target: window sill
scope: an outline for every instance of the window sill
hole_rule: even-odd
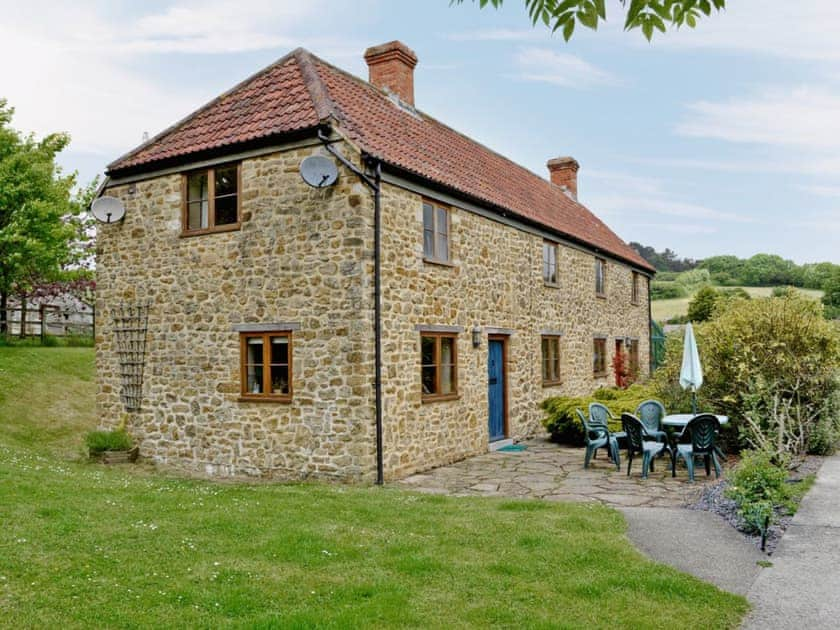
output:
[[[542,383],[542,387],[545,388],[560,386],[564,383],[560,380],[558,381],[543,381]]]
[[[180,233],[179,238],[185,238],[209,234],[236,231],[241,229],[241,222],[217,227],[198,230],[185,230]]]
[[[450,395],[430,396],[423,396],[421,400],[423,404],[429,403],[450,401],[457,400],[461,398],[460,394],[448,394]]]
[[[593,378],[598,379],[607,377],[608,373],[605,371],[603,372],[597,372],[593,373]]]
[[[431,258],[424,257],[422,262],[429,264],[438,266],[454,268],[456,265],[450,261],[442,260]]]
[[[556,289],[560,289],[561,287],[559,283],[553,283],[544,281],[544,287],[549,288]]]
[[[244,403],[254,402],[259,403],[271,403],[290,404],[293,399],[289,396],[254,395],[241,395],[237,398],[237,402]]]
[[[606,293],[596,293],[596,297],[602,299],[606,299],[607,297]]]

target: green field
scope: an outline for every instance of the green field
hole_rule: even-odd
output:
[[[651,304],[652,319],[660,322],[678,316],[686,315],[691,297],[661,300],[653,300]],[[774,287],[740,287],[747,291],[753,297],[769,297],[772,293]],[[805,289],[797,288],[796,290],[801,293],[815,299],[820,299],[824,293],[819,290]]]
[[[106,467],[77,460],[83,431],[93,425],[92,349],[0,348],[0,627],[259,627],[604,627],[736,627],[747,608],[746,600],[641,557],[624,537],[625,524],[619,512],[597,505],[417,495],[390,488],[336,486],[320,484],[233,484],[169,478],[150,466]]]

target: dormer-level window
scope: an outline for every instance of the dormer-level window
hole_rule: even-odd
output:
[[[423,243],[424,259],[431,262],[450,263],[450,249],[449,245],[450,225],[450,212],[449,208],[438,203],[427,200],[423,200]]]
[[[544,284],[553,286],[557,286],[558,280],[557,269],[558,247],[556,243],[548,241],[543,241],[543,276]]]
[[[183,176],[183,205],[182,226],[184,235],[189,235],[237,229],[240,224],[240,164],[229,164],[191,172]]]
[[[595,258],[595,287],[596,295],[600,297],[606,297],[606,292],[605,284],[606,280],[606,261],[601,258]]]
[[[640,298],[640,274],[634,271],[632,274],[631,302],[631,303],[635,305],[639,304]]]

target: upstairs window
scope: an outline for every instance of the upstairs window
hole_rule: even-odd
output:
[[[606,261],[600,258],[595,258],[595,284],[596,296],[605,297],[606,293],[605,289]]]
[[[560,369],[560,336],[542,336],[542,376],[543,386],[549,386],[561,384]]]
[[[421,369],[422,397],[423,401],[445,400],[457,396],[457,335],[449,333],[424,333],[421,337]]]
[[[543,246],[543,279],[545,284],[556,286],[558,284],[557,269],[557,260],[558,248],[557,244],[548,241],[544,241]]]
[[[601,377],[607,374],[606,338],[595,338],[593,341],[593,375],[596,377]]]
[[[639,304],[640,298],[640,274],[634,271],[632,274],[631,302],[633,304]]]
[[[192,234],[237,229],[240,223],[239,196],[240,164],[232,164],[197,171],[184,175],[183,194],[184,199],[182,225],[184,234]]]
[[[448,263],[450,259],[449,237],[450,233],[450,209],[432,201],[423,201],[423,216],[424,230],[423,235],[424,257],[427,261]]]
[[[292,401],[292,340],[290,332],[268,332],[266,333],[242,333],[240,338],[241,344],[241,395],[242,399],[267,400],[282,402]]]

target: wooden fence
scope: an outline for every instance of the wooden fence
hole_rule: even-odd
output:
[[[24,309],[18,308],[6,308],[7,336],[21,336],[21,328],[24,327],[24,336],[40,336],[43,340],[47,335],[63,337],[73,335],[94,337],[95,331],[93,314],[80,312],[64,314],[58,306],[42,305],[37,308],[26,308],[24,316]]]

